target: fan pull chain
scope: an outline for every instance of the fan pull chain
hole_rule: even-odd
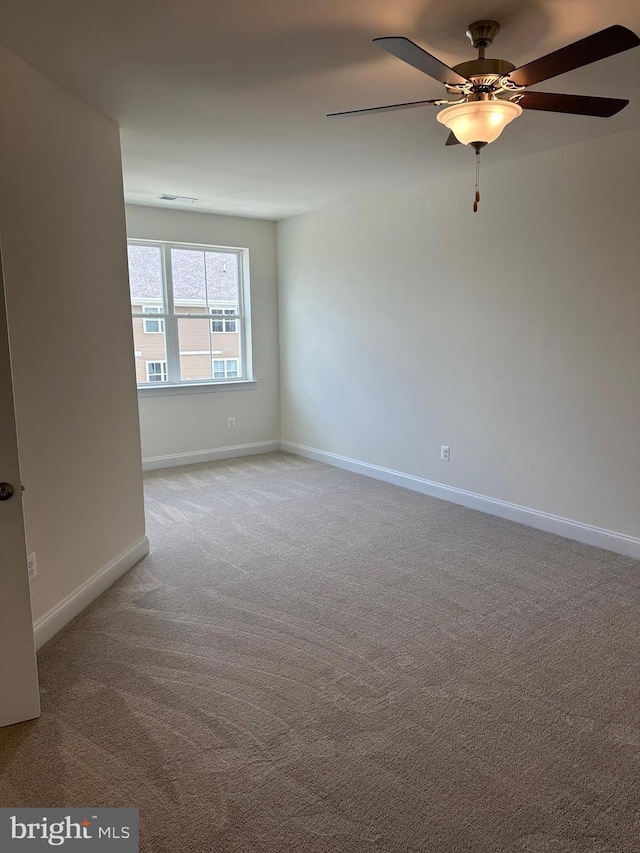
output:
[[[478,147],[476,150],[476,168],[475,191],[475,196],[473,208],[474,212],[477,212],[478,210],[480,199],[479,183],[480,181],[480,153],[481,149]]]

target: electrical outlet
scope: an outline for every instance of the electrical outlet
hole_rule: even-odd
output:
[[[444,461],[449,462],[450,460],[450,447],[448,446],[443,445],[442,447],[441,445],[441,460]]]
[[[36,556],[35,552],[27,556],[29,557],[27,559],[28,574],[30,581],[37,577],[37,567]]]
[[[236,427],[236,419],[235,417],[232,417],[228,418],[228,428],[231,429],[235,429]]]

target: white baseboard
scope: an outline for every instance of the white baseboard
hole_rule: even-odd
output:
[[[151,457],[143,459],[143,470],[145,471],[200,463],[224,459],[271,452],[280,450],[280,440],[272,440],[241,445],[232,446],[209,450],[188,452],[165,456]]]
[[[482,495],[328,452],[287,441],[281,441],[281,450],[380,480],[516,522],[640,560],[640,538],[634,537]]]
[[[149,553],[149,542],[146,535],[137,545],[122,554],[106,566],[101,569],[34,623],[35,646],[38,650],[117,580]]]

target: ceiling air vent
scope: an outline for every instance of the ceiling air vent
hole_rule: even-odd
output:
[[[159,200],[183,203],[192,203],[198,200],[197,198],[179,196],[167,194],[162,194],[164,195],[159,196]]]

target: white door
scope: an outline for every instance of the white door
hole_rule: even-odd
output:
[[[8,337],[4,285],[0,257],[0,727],[35,718],[40,715],[39,694],[27,562],[15,417]]]

